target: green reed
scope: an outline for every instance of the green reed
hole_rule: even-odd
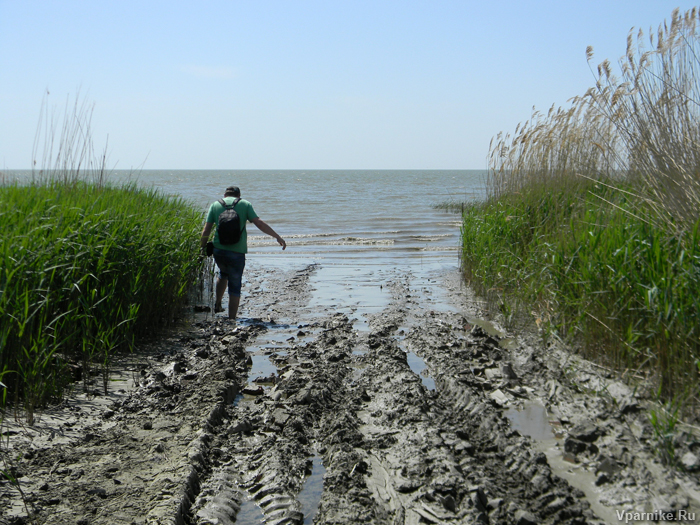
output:
[[[432,205],[433,208],[453,213],[462,213],[464,210],[465,202],[461,200],[451,200],[442,202]]]
[[[84,368],[83,379],[88,382],[90,366],[102,367],[105,390],[111,360],[117,350],[130,349],[134,339],[173,322],[186,300],[189,287],[195,280],[201,265],[198,256],[198,232],[201,227],[202,215],[183,200],[131,185],[120,187],[62,179],[22,185],[0,185],[0,373],[14,403],[24,402],[30,420],[35,409],[50,398],[59,397],[68,379],[66,366],[73,362]]]
[[[686,406],[699,406],[700,320],[700,111],[700,39],[697,28],[698,12],[693,10],[682,15],[675,11],[670,25],[664,23],[645,49],[645,34],[629,35],[626,55],[620,62],[621,78],[615,77],[607,60],[597,67],[596,85],[584,95],[573,99],[569,108],[534,113],[531,120],[517,126],[514,135],[500,134],[491,143],[487,201],[466,206],[463,216],[463,266],[466,277],[498,304],[503,314],[517,317],[513,304],[520,305],[521,314],[533,317],[544,333],[569,337],[587,356],[619,368],[654,377],[665,399],[686,396]]]
[[[698,360],[700,356],[700,251],[697,225],[682,240],[649,222],[632,219],[624,210],[626,204],[616,190],[593,186],[586,193],[578,194],[567,189],[522,195],[467,206],[463,218],[463,266],[466,276],[482,293],[496,300],[503,311],[519,300],[528,304],[541,328],[572,338],[585,356],[619,368],[654,373],[665,395],[672,396],[698,384]],[[623,209],[601,204],[600,195]]]

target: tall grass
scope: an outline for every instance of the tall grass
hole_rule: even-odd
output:
[[[96,152],[94,147],[91,122],[95,105],[82,98],[78,93],[72,101],[67,96],[62,116],[56,113],[56,108],[49,104],[48,90],[42,101],[32,153],[32,182],[55,182],[74,183],[79,181],[88,182],[100,186],[106,182],[109,174],[107,163],[107,143],[101,152]]]
[[[187,299],[187,292],[200,270],[198,231],[201,227],[201,213],[180,198],[168,197],[154,190],[139,189],[134,184],[112,187],[105,178],[105,155],[94,160],[89,129],[89,112],[79,109],[75,114],[67,113],[57,154],[43,164],[31,183],[24,185],[13,183],[0,186],[0,377],[16,407],[23,403],[30,425],[36,408],[48,400],[59,397],[70,378],[66,367],[73,362],[82,366],[87,387],[90,367],[101,366],[105,392],[111,360],[117,351],[131,348],[134,338],[170,324]]]
[[[656,34],[630,33],[618,78],[607,60],[594,69],[595,86],[572,100],[569,107],[534,113],[532,119],[516,127],[514,134],[500,134],[491,142],[487,200],[464,210],[463,260],[465,275],[498,301],[505,316],[514,315],[513,305],[522,303],[544,329],[573,339],[587,356],[624,369],[653,376],[666,397],[680,396],[697,405],[700,351],[700,167],[700,39],[696,9],[681,15],[676,9],[669,24],[663,23]],[[589,63],[593,55],[591,47],[587,51]]]
[[[101,364],[106,382],[110,360],[117,349],[130,347],[134,337],[170,323],[186,299],[188,286],[195,278],[199,268],[196,232],[201,225],[201,215],[179,199],[165,197],[153,190],[140,190],[132,186],[118,188],[58,181],[26,186],[13,185],[0,187],[0,320],[0,371],[14,371],[3,379],[16,400],[23,399],[29,413],[47,397],[57,396],[66,378],[61,364],[76,362],[83,364],[86,380],[89,364]]]

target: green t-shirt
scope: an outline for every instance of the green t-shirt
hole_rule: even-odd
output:
[[[228,250],[240,253],[247,253],[247,231],[246,224],[259,217],[254,210],[252,205],[249,201],[241,199],[235,207],[235,210],[239,216],[243,230],[239,242],[233,245],[220,245],[218,231],[215,232],[213,243],[216,248]],[[210,206],[207,216],[206,221],[217,225],[219,215],[226,209],[217,201]],[[237,197],[224,197],[224,200],[228,206],[234,203]]]

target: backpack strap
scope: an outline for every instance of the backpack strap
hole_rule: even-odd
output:
[[[237,205],[241,199],[240,196],[237,200],[236,199],[232,205],[235,209],[236,204]],[[241,230],[241,234],[246,228],[246,221],[242,221],[243,223]]]
[[[224,208],[228,209],[230,207],[234,207],[238,204],[241,199],[240,197],[231,204],[233,205],[227,205],[223,198],[218,200],[217,202],[221,204]]]

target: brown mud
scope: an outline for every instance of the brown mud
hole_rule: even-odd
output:
[[[110,394],[83,394],[80,386],[60,405],[44,411],[33,428],[24,427],[8,414],[3,426],[3,455],[14,482],[0,477],[0,524],[224,524],[235,523],[528,524],[619,523],[617,512],[681,512],[700,517],[699,440],[685,427],[674,435],[682,469],[664,468],[659,461],[646,399],[603,370],[572,355],[559,345],[544,346],[533,336],[504,334],[497,326],[480,320],[478,304],[453,270],[426,280],[398,270],[383,283],[384,305],[363,320],[310,304],[315,264],[267,274],[260,266],[248,270],[241,320],[236,324],[220,318],[202,319],[121,362],[112,378]]]

